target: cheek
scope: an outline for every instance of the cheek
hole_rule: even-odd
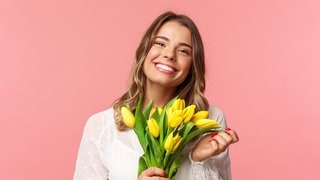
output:
[[[181,63],[181,65],[182,69],[183,69],[188,72],[190,71],[192,64],[192,59],[186,59],[182,62],[184,63]]]
[[[160,55],[160,51],[156,48],[152,47],[149,51],[147,55],[146,59],[150,60]]]

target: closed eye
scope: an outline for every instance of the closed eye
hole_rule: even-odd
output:
[[[179,48],[181,49],[178,49],[178,53],[179,52],[185,55],[191,55],[191,51],[183,48]]]
[[[165,43],[159,41],[155,41],[154,44],[161,47],[165,47]]]

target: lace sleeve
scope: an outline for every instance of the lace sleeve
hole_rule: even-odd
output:
[[[228,153],[228,150],[225,151],[216,156],[206,160],[207,161],[199,162],[193,162],[189,154],[189,158],[191,162],[190,175],[193,179],[206,180],[206,179],[215,180],[232,180],[231,176],[230,161]]]
[[[98,148],[100,141],[100,135],[103,128],[103,118],[98,115],[93,115],[87,122],[84,129],[82,138],[79,149],[78,154],[74,176],[74,180],[92,180],[90,179],[99,180],[106,180],[108,176],[108,172],[104,165],[102,164],[99,153]]]
[[[193,179],[206,180],[204,179],[217,180],[230,180],[232,179],[231,172],[231,167],[228,149],[227,150],[202,162],[193,162],[190,156],[191,155],[191,151],[189,151],[189,159],[191,163],[190,172],[190,176]],[[216,107],[213,106],[209,108],[210,114],[210,118],[215,119],[218,121],[222,129],[226,129],[226,120],[224,114],[221,110]]]

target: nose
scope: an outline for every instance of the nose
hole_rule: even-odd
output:
[[[175,59],[174,55],[175,57],[175,52],[174,48],[168,47],[167,46],[164,50],[163,55],[164,57],[170,60],[174,60]]]

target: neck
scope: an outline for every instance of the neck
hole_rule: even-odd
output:
[[[145,108],[152,99],[153,103],[153,107],[164,107],[173,97],[175,92],[175,88],[169,88],[161,86],[154,87],[146,86],[145,91],[143,102],[143,107]]]

